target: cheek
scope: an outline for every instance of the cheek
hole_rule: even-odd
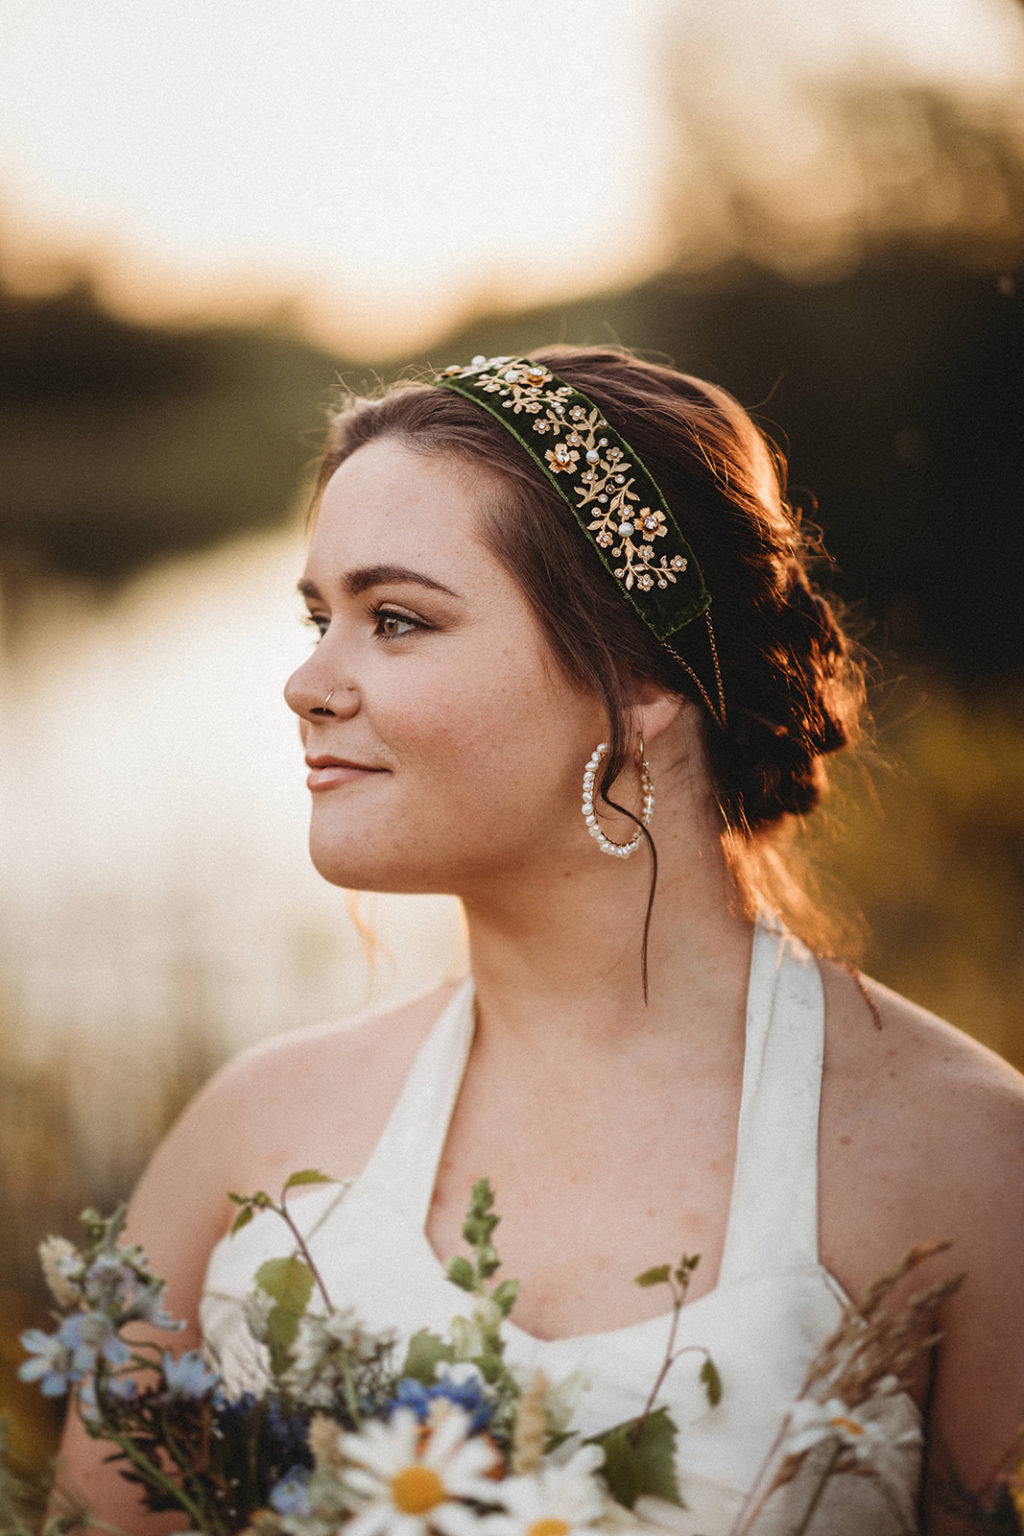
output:
[[[449,694],[435,712],[422,712],[424,749],[429,738],[429,771],[452,818],[461,819],[471,812],[479,827],[506,817],[570,810],[578,798],[586,759],[602,735],[595,707],[560,688],[540,669],[525,669],[513,656],[500,658],[486,680]]]

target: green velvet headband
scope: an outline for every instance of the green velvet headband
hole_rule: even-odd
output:
[[[467,366],[451,365],[433,382],[479,404],[503,424],[542,471],[571,511],[604,565],[639,616],[661,642],[708,611],[711,600],[697,562],[654,479],[629,444],[610,426],[599,407],[540,363],[523,358],[478,356]]]

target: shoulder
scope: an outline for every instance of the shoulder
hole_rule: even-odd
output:
[[[385,1013],[365,1013],[348,1020],[288,1032],[255,1045],[234,1058],[209,1083],[185,1114],[208,1125],[223,1156],[222,1172],[227,1176],[273,1182],[275,1172],[287,1176],[304,1150],[332,1164],[324,1171],[341,1176],[358,1172],[371,1151],[421,1044],[455,989],[451,983]]]
[[[334,1178],[359,1172],[378,1138],[420,1044],[454,989],[450,985],[391,1012],[282,1035],[243,1052],[219,1071],[193,1100],[157,1148],[133,1196],[129,1210],[129,1233],[147,1251],[156,1272],[168,1279],[168,1298],[179,1316],[194,1317],[208,1256],[232,1219],[228,1192],[250,1193],[262,1187],[276,1197],[290,1173],[313,1166]]]
[[[944,1021],[874,981],[857,979],[828,961],[822,966],[828,1023],[824,1101],[838,1117],[856,1121],[867,1132],[888,1140],[888,1157],[899,1158],[906,1172],[918,1164],[928,1189],[936,1186],[937,1157],[945,1167],[943,1203],[945,1209],[957,1189],[967,1191],[996,1172],[1003,1178],[1024,1155],[1024,1077],[993,1052]]]
[[[822,966],[829,1018],[822,1103],[822,1258],[854,1294],[886,1270],[915,1243],[939,1239],[950,1245],[914,1279],[914,1286],[959,1274],[964,1279],[941,1316],[942,1335],[931,1391],[932,1420],[968,1484],[982,1484],[1007,1448],[1024,1411],[1024,1295],[1020,1259],[1024,1241],[1024,1078],[998,1056],[950,1025],[874,981],[863,985],[878,1014],[875,1020],[853,977],[828,964]]]

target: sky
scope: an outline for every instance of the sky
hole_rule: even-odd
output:
[[[600,282],[649,254],[620,235],[649,226],[651,188],[629,170],[651,160],[658,119],[646,82],[650,34],[663,5],[557,0],[558,33],[545,37],[551,4],[405,0],[228,0],[155,6],[151,0],[4,0],[0,76],[0,216],[50,237],[66,233],[145,268],[155,282],[187,278],[198,288],[224,283],[328,294],[341,310],[365,311],[368,330],[387,330],[399,315],[406,324],[480,286],[523,286],[538,293],[584,269]]]
[[[820,131],[808,105],[819,82],[843,74],[944,81],[959,90],[1005,92],[1024,79],[1024,9],[1009,0],[739,0],[518,0],[175,0],[0,0],[0,264],[19,285],[45,286],[69,255],[101,267],[110,297],[127,310],[197,312],[214,305],[238,311],[293,297],[319,326],[369,351],[423,341],[468,308],[484,303],[557,297],[639,277],[658,265],[681,231],[666,231],[661,215],[664,178],[679,162],[678,121],[667,118],[666,37],[676,28],[675,93],[727,125],[732,151],[785,163]]]

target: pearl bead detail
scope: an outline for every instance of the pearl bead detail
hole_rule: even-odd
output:
[[[601,743],[594,751],[587,763],[583,777],[583,788],[581,810],[588,831],[597,843],[601,851],[615,857],[627,858],[637,851],[643,840],[643,832],[640,828],[626,843],[619,844],[606,837],[599,824],[594,809],[594,787],[597,771],[608,750],[608,743]],[[641,758],[640,766],[642,797],[641,825],[644,830],[648,827],[653,812],[654,797],[647,758]]]

